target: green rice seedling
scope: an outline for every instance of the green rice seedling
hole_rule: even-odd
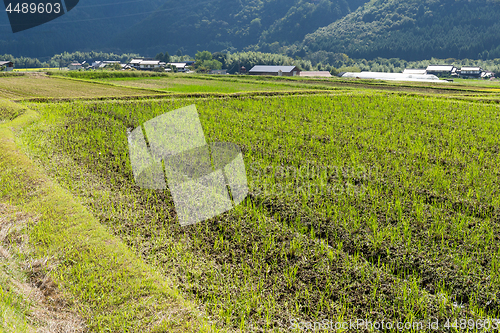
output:
[[[498,287],[499,228],[494,221],[499,208],[497,134],[500,125],[497,105],[368,91],[327,94],[261,97],[85,102],[38,105],[42,120],[22,133],[31,152],[38,152],[36,158],[59,179],[67,167],[91,176],[77,186],[77,173],[67,174],[71,189],[89,204],[96,217],[161,273],[176,280],[182,292],[206,308],[209,314],[223,327],[251,332],[285,330],[291,318],[310,321],[321,318],[400,320],[423,320],[428,317],[495,316],[500,310],[494,300]],[[247,170],[250,192],[246,200],[236,209],[194,226],[182,228],[177,224],[170,192],[143,190],[134,185],[127,153],[126,130],[165,112],[196,102],[205,134],[210,142],[226,141],[238,144],[242,149]],[[56,155],[69,157],[64,166],[57,167]],[[94,195],[96,188],[109,195]],[[44,137],[44,148],[35,138]],[[463,308],[453,307],[453,301],[462,304]],[[446,292],[446,299],[435,295]]]

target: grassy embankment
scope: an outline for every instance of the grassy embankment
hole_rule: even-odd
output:
[[[0,198],[2,237],[2,269],[0,273],[0,306],[3,316],[0,324],[3,329],[10,332],[31,332],[57,323],[66,325],[66,329],[77,332],[88,329],[93,332],[210,332],[215,331],[198,309],[184,299],[167,277],[161,277],[116,237],[112,235],[66,190],[53,181],[20,151],[21,140],[13,133],[40,120],[37,113],[2,100],[1,120],[13,119],[17,113],[25,112],[14,120],[0,125]],[[39,306],[56,307],[58,312],[67,312],[66,321],[54,321],[53,313],[40,319]],[[32,301],[32,285],[36,285],[45,297],[40,302]],[[17,213],[30,216],[20,221],[14,217]],[[22,248],[15,239],[29,239]],[[67,326],[81,321],[85,323],[83,327]],[[81,319],[69,321],[70,316]]]

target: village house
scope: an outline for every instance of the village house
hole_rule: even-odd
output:
[[[451,65],[429,65],[426,69],[426,74],[430,74],[435,75],[439,77],[447,77],[456,76],[457,74],[457,69],[455,66]]]
[[[139,69],[144,70],[151,70],[155,68],[165,67],[166,63],[159,60],[144,60],[139,63]]]
[[[183,62],[178,63],[174,62],[173,62],[166,63],[172,67],[176,67],[177,71],[180,72],[184,72],[189,70],[188,67],[187,63]]]
[[[82,64],[81,64],[78,62],[74,62],[69,65],[68,66],[69,70],[78,70],[82,68]]]
[[[194,65],[194,61],[186,61],[182,62],[170,62],[167,64],[173,67],[176,67],[178,72],[188,72],[190,71],[189,66],[193,66]]]
[[[2,71],[12,71],[14,68],[14,63],[10,61],[0,61],[0,68],[4,66],[5,66],[4,70]]]
[[[481,74],[481,78],[487,79],[491,79],[495,77],[495,73],[490,71],[483,71]]]
[[[95,69],[104,68],[109,65],[112,65],[117,64],[121,65],[120,61],[96,61],[92,62],[91,68]]]
[[[462,67],[460,70],[460,77],[469,78],[477,78],[481,77],[482,70],[481,67]]]
[[[127,65],[128,65],[133,68],[138,69],[139,69],[140,65],[141,62],[145,60],[146,59],[140,58],[135,58],[131,59]]]
[[[283,76],[300,76],[300,70],[295,66],[271,66],[261,65],[257,65],[250,69],[249,74],[254,75],[262,75]]]

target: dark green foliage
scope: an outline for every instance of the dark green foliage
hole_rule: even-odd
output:
[[[8,53],[17,56],[37,57],[46,62],[50,56],[57,53],[70,52],[78,50],[97,50],[122,53],[121,47],[113,41],[115,36],[134,24],[143,20],[161,5],[162,0],[143,0],[139,2],[123,4],[123,1],[113,0],[104,2],[100,0],[84,0],[63,17],[35,28],[14,34],[12,33],[7,15],[0,15],[1,32],[0,37],[0,53]],[[152,55],[153,56],[158,52],[165,50],[156,50]]]
[[[441,0],[409,1],[398,0],[394,1],[372,1],[340,20],[306,37],[303,46],[312,51],[343,52],[354,58],[369,58],[382,57],[389,58],[396,57],[409,60],[427,59],[431,57],[448,58],[468,58],[491,59],[500,57],[500,7],[498,1],[484,0]]]
[[[50,61],[46,62],[41,62],[38,58],[20,57],[18,58],[13,56],[10,54],[3,54],[5,55],[0,55],[0,60],[5,61],[11,61],[13,62],[15,67],[18,68],[31,68],[52,67],[56,67],[58,66],[54,63]]]
[[[158,53],[155,57],[156,60],[163,60],[164,54],[162,53]]]
[[[255,45],[263,51],[273,51],[270,45],[278,40],[281,46],[301,41],[306,34],[314,32],[318,28],[329,24],[355,10],[355,6],[362,4],[366,0],[359,0],[349,4],[347,0],[323,0],[316,2],[301,0],[272,0],[239,2],[224,0],[207,1],[188,6],[181,6],[173,0],[166,0],[158,10],[147,19],[123,31],[118,39],[120,47],[125,47],[131,51],[145,53],[158,52],[158,45],[172,49],[184,48],[181,53],[194,53],[201,48],[212,51],[228,50],[232,52],[243,49],[251,45]],[[155,33],[145,34],[144,31],[161,31],[168,31],[168,34]]]
[[[176,55],[193,54],[200,49],[219,52],[255,51],[286,54],[293,57],[317,57],[317,52],[326,52],[328,61],[310,59],[314,63],[328,63],[337,68],[346,65],[336,55],[345,54],[352,58],[373,59],[377,57],[417,60],[432,58],[469,58],[486,60],[500,58],[500,8],[498,0],[381,0],[377,1],[357,0],[270,0],[237,2],[225,0],[201,1],[183,7],[172,0],[144,0],[135,14],[130,16],[130,8],[126,6],[104,6],[94,0],[88,0],[88,5],[75,8],[66,20],[63,30],[49,24],[43,26],[51,32],[42,34],[41,28],[30,29],[19,36],[8,33],[0,34],[0,49],[9,54],[36,57],[40,58],[40,63],[33,63],[28,57],[18,61],[16,67],[60,66],[51,60],[48,55],[65,51],[74,51],[81,48],[119,52],[135,52],[145,56],[161,56],[159,60],[168,62],[170,58],[164,49],[177,50]],[[6,17],[0,17],[0,25],[9,26]],[[223,59],[213,57],[225,67]],[[68,21],[69,17],[78,18],[74,22]],[[91,25],[85,18],[92,18]],[[70,60],[81,61],[77,58]]]
[[[221,69],[222,65],[219,61],[212,59],[212,54],[208,51],[198,51],[195,56],[196,62],[195,61],[195,66],[198,72],[206,72],[212,69]]]
[[[165,50],[181,50],[178,54],[194,53],[199,49],[207,49],[211,51],[230,50],[244,50],[247,46],[259,44],[263,51],[271,51],[268,45],[279,41],[281,46],[302,40],[304,36],[345,16],[367,0],[326,0],[315,1],[299,0],[272,0],[235,2],[227,0],[197,1],[188,5],[182,5],[172,0],[145,0],[137,3],[111,6],[116,1],[109,1],[104,5],[98,0],[87,0],[85,5],[77,6],[67,15],[58,21],[64,25],[50,22],[40,27],[28,30],[21,35],[11,33],[6,15],[0,17],[0,25],[5,27],[0,36],[0,50],[17,56],[46,57],[51,54],[67,51],[71,52],[82,48],[118,52],[138,52],[146,56],[153,56]]]
[[[158,53],[155,57],[156,60],[158,60],[162,61],[166,63],[170,62],[170,56],[168,52],[165,52],[165,54],[162,53]]]
[[[212,54],[212,58],[220,62],[222,66],[222,68],[226,68],[227,56],[227,54],[219,52],[216,52]]]
[[[301,68],[301,70],[312,70],[311,62],[307,60],[296,60],[286,55],[278,54],[255,52],[249,51],[251,52],[243,52],[231,54],[227,56],[226,67],[229,73],[236,73],[240,67],[244,66],[248,72],[251,68],[256,65],[293,65]]]
[[[196,61],[202,62],[206,60],[212,60],[212,54],[208,51],[198,51],[195,56]]]
[[[91,51],[93,52],[81,52],[77,51],[72,53],[65,52],[60,54],[56,54],[46,61],[43,62],[39,59],[35,58],[21,57],[17,58],[10,54],[0,55],[0,59],[13,62],[16,69],[17,68],[25,68],[66,67],[71,63],[76,61],[79,62],[97,60],[117,60],[122,63],[126,63],[131,59],[140,55],[135,54],[119,54]]]

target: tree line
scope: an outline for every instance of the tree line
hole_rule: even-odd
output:
[[[202,51],[198,51],[195,56],[175,54],[170,56],[168,52],[156,54],[155,59],[166,62],[181,62],[189,60],[195,61],[194,68],[200,72],[206,72],[212,69],[226,69],[228,73],[235,74],[244,66],[247,71],[256,65],[290,65],[297,66],[300,70],[307,71],[313,70],[328,71],[333,75],[343,72],[352,71],[401,72],[406,68],[424,68],[432,64],[450,64],[459,68],[465,66],[479,66],[486,70],[500,73],[500,58],[486,60],[480,59],[433,58],[417,61],[409,61],[398,58],[386,58],[378,57],[372,60],[351,58],[343,53],[320,51],[308,55],[303,58],[274,53],[265,53],[253,51],[230,53]],[[65,67],[75,61],[79,62],[97,60],[117,60],[123,63],[127,63],[133,58],[142,58],[139,54],[119,54],[99,52],[80,52],[68,53],[64,53],[55,55],[45,62],[36,58],[16,57],[9,55],[0,56],[0,60],[12,61],[17,68],[30,68]]]

